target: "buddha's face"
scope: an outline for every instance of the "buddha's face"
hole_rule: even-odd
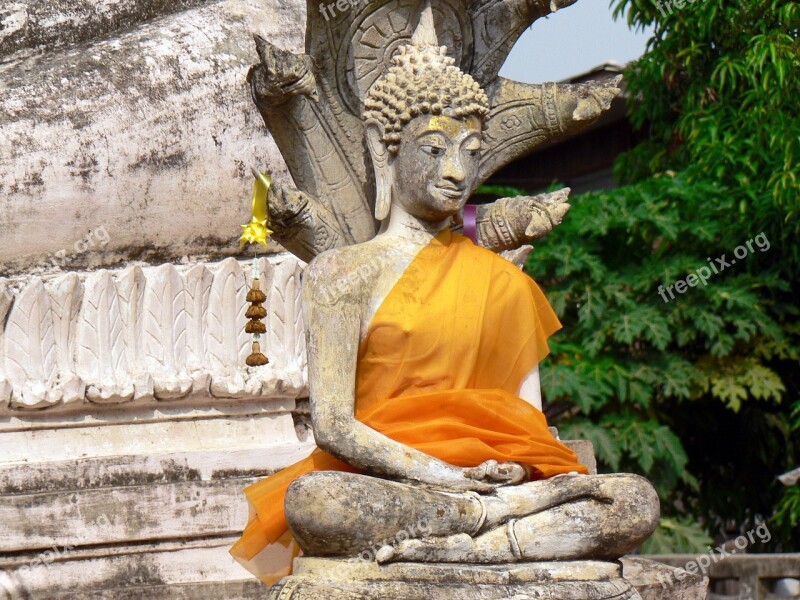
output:
[[[476,116],[458,119],[440,115],[422,115],[410,121],[403,129],[397,154],[393,160],[393,172],[394,176],[392,201],[398,203],[409,213],[418,218],[433,222],[443,220],[462,209],[474,189],[478,175],[481,146],[481,122]]]

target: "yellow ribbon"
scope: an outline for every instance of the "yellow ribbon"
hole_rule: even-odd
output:
[[[249,223],[241,226],[243,230],[240,240],[241,245],[243,246],[249,243],[257,243],[267,247],[267,239],[273,232],[267,227],[268,213],[267,205],[268,199],[268,193],[272,183],[271,177],[265,174],[259,173],[253,170],[253,174],[255,178],[252,203],[252,217]]]

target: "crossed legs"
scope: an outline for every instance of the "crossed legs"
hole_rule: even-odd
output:
[[[318,472],[301,477],[289,487],[286,497],[286,515],[292,532],[305,553],[318,556],[354,556],[372,547],[383,546],[377,556],[378,561],[459,562],[483,563],[594,558],[616,558],[634,549],[646,539],[656,527],[659,514],[658,498],[648,480],[635,475],[565,476],[500,488],[488,495],[442,492],[352,473]]]

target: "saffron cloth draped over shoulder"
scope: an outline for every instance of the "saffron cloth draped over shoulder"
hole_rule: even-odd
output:
[[[446,462],[463,467],[474,467],[489,459],[528,464],[538,479],[572,471],[588,472],[573,452],[550,434],[543,413],[517,395],[523,378],[549,353],[547,338],[561,327],[559,321],[536,283],[507,260],[446,229],[420,251],[376,311],[359,349],[356,388],[356,418],[382,434]],[[262,552],[277,543],[289,549],[293,545],[284,514],[284,495],[291,481],[314,470],[355,471],[352,467],[317,449],[307,458],[244,489],[251,508],[251,520],[230,553],[268,584],[289,573],[292,551],[281,554]]]

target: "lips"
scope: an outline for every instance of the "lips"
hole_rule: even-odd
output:
[[[463,188],[459,188],[447,186],[433,186],[438,190],[445,196],[451,198],[455,199],[459,198],[463,195],[465,190]]]

